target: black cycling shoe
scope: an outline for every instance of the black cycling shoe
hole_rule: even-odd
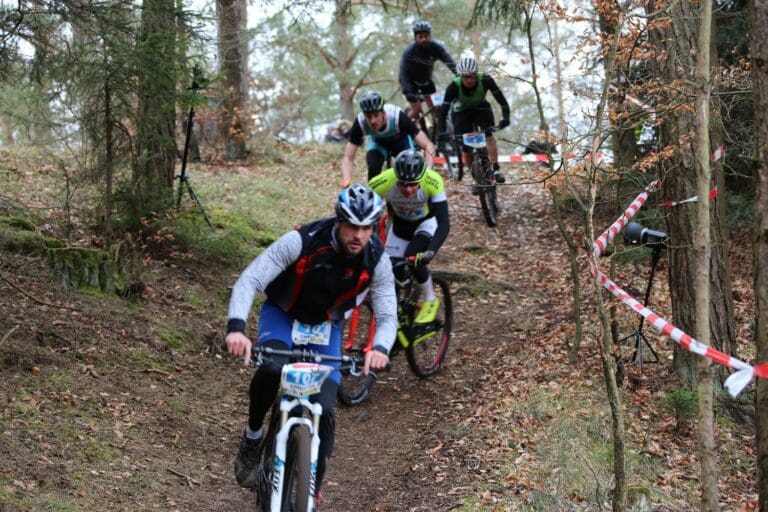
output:
[[[471,185],[470,188],[470,194],[475,196],[479,195],[479,189],[477,185]]]
[[[253,440],[246,438],[244,434],[240,442],[239,451],[235,463],[235,474],[238,484],[243,487],[250,488],[258,483],[259,467],[259,462],[263,437],[257,440]]]
[[[505,183],[506,179],[504,175],[499,171],[494,171],[494,176],[495,182],[500,184]]]

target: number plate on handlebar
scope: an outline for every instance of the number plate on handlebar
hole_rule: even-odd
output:
[[[281,388],[284,393],[292,396],[303,397],[311,395],[319,392],[323,383],[333,370],[330,366],[313,363],[294,363],[284,365],[282,370],[281,379]]]
[[[475,148],[483,148],[487,145],[485,133],[481,132],[472,132],[470,133],[466,133],[462,135],[463,139],[463,144],[470,147]]]

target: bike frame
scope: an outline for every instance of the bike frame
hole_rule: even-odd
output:
[[[279,391],[281,398],[273,409],[273,414],[279,414],[279,421],[271,420],[266,439],[272,436],[274,440],[271,447],[272,467],[263,469],[271,490],[269,494],[269,512],[280,512],[286,477],[285,472],[289,437],[294,426],[306,425],[310,434],[310,474],[308,504],[307,510],[298,512],[313,512],[320,442],[319,431],[323,409],[321,404],[310,402],[309,397],[319,391],[323,383],[335,369],[330,366],[317,363],[295,362],[283,365]],[[328,361],[339,361],[354,371],[363,361],[359,358],[344,356],[327,356],[301,349],[281,350],[263,347],[253,347],[254,365],[258,366],[262,364],[264,355],[281,355],[296,358],[300,360]]]
[[[282,503],[282,495],[285,482],[285,472],[288,438],[293,427],[302,424],[310,429],[311,439],[310,490],[307,512],[312,512],[314,508],[314,499],[320,439],[319,438],[319,424],[322,413],[322,405],[315,403],[311,403],[308,399],[292,397],[288,395],[284,395],[279,404],[280,420],[279,429],[275,436],[274,457],[270,477],[272,488],[270,503],[270,512],[280,512]],[[308,412],[311,418],[304,417],[288,416],[297,406]]]

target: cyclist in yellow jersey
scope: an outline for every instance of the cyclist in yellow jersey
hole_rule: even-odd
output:
[[[369,181],[368,186],[385,199],[393,215],[393,221],[387,234],[385,250],[391,258],[401,258],[415,256],[418,263],[416,281],[421,285],[423,296],[422,306],[415,320],[416,323],[429,323],[433,321],[439,308],[439,300],[435,295],[431,275],[427,265],[445,241],[450,230],[447,197],[442,177],[434,170],[427,168],[424,156],[416,150],[409,149],[399,153],[392,168],[386,170]]]

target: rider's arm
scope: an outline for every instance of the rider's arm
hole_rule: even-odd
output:
[[[435,155],[435,149],[433,144],[426,135],[423,131],[420,130],[414,138],[414,140],[418,146],[422,148],[424,152],[426,165],[427,167],[431,168],[433,164]]]
[[[297,231],[293,230],[282,236],[268,247],[256,258],[249,265],[239,277],[233,288],[228,310],[227,332],[245,332],[246,321],[256,294],[264,292],[269,284],[284,270],[292,264],[299,258],[302,248],[301,234]]]
[[[357,151],[358,146],[348,142],[345,147],[344,155],[342,161],[342,187],[346,187],[351,183],[352,179],[353,162]]]
[[[401,57],[399,71],[399,81],[402,92],[405,96],[409,95],[408,84],[409,84],[407,68],[407,61],[411,47],[412,46],[408,46]]]
[[[450,223],[448,211],[448,203],[443,192],[443,198],[436,200],[437,196],[430,199],[430,210],[434,216],[437,222],[437,228],[431,239],[427,250],[437,252],[447,238],[450,230]]]
[[[394,344],[397,330],[397,304],[392,266],[389,256],[384,252],[373,272],[373,277],[370,288],[372,303],[376,324],[376,328],[373,343],[374,348],[388,354]]]
[[[441,133],[447,132],[446,123],[448,113],[452,103],[458,96],[458,86],[453,82],[448,85],[444,94],[443,102],[438,112],[438,131]]]
[[[483,79],[485,89],[491,92],[501,108],[502,114],[502,118],[506,120],[510,120],[510,107],[503,93],[491,76],[485,75]]]
[[[447,50],[442,44],[436,43],[439,49],[438,52],[438,57],[441,61],[445,63],[446,65],[454,75],[457,75],[456,64]]]

